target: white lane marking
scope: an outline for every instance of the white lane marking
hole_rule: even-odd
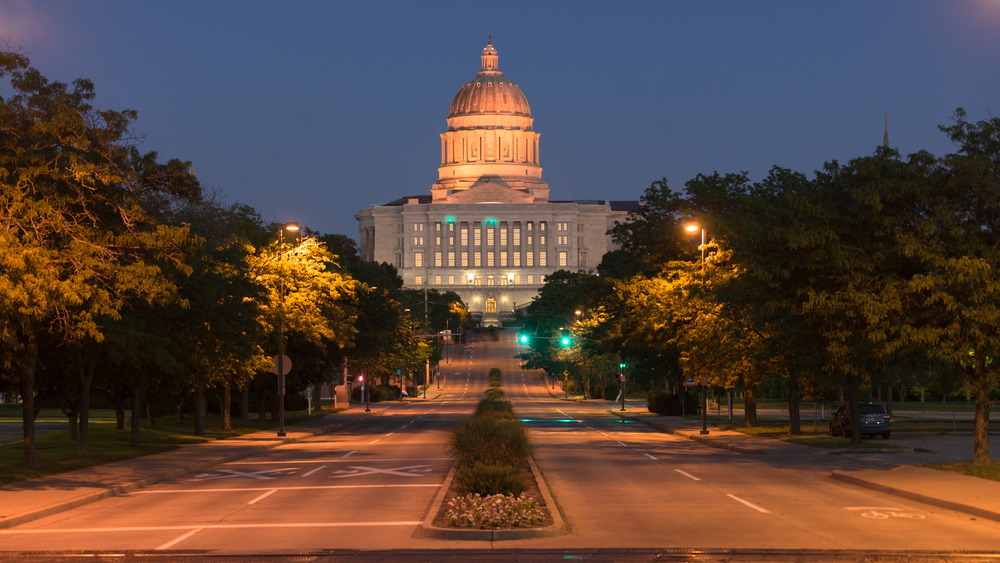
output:
[[[248,502],[248,505],[253,505],[260,501],[277,492],[277,489],[273,489],[259,496]]]
[[[364,476],[375,474],[387,474],[391,475],[413,477],[418,476],[417,473],[424,473],[431,472],[432,468],[428,465],[415,465],[388,469],[381,469],[363,466],[351,466],[352,471],[342,470],[338,470],[333,472],[340,475],[334,475],[330,478],[342,478]]]
[[[204,473],[196,475],[194,479],[187,479],[187,481],[204,481],[238,477],[260,480],[270,480],[282,476],[292,475],[300,468],[288,468],[251,472],[224,469],[209,473]]]
[[[356,450],[349,452],[342,457],[347,457],[352,455],[353,454],[357,452],[357,450]]]
[[[280,487],[273,490],[310,490],[343,489],[386,488],[438,487],[442,487],[442,484],[424,484],[393,484],[371,485],[302,486],[298,486]],[[201,489],[171,489],[153,490],[135,491],[129,494],[135,495],[140,494],[165,494],[227,492],[264,491],[272,490],[273,489],[269,488],[223,488]]]
[[[700,481],[701,479],[694,476],[684,471],[679,469],[675,469],[675,471],[691,479],[696,481]]]
[[[296,528],[360,527],[371,526],[420,526],[424,521],[387,521],[385,522],[340,522],[318,523],[309,522],[293,523],[224,524],[197,526],[188,525],[106,528],[37,529],[15,530],[0,530],[0,535],[40,534],[114,532],[137,532],[183,530],[226,529]]]
[[[643,455],[651,459],[656,460],[657,460],[657,458],[647,453],[643,453]]]
[[[178,543],[191,537],[204,529],[199,527],[192,530],[182,535],[167,543],[155,548],[155,550],[164,550],[168,549]]]
[[[747,501],[739,498],[731,494],[727,494],[727,496],[744,504],[747,506],[752,508],[762,513],[769,514],[772,512],[770,511]]]
[[[386,435],[386,437],[391,436],[393,433],[394,435],[394,432],[390,432],[390,433]]]
[[[409,423],[408,424],[403,426],[404,427],[399,428],[402,430],[402,429],[406,429],[406,427],[407,427]]]
[[[322,469],[326,467],[326,465],[322,465],[322,466],[316,468],[302,475],[303,478],[309,476]]]
[[[622,442],[617,440],[615,440],[616,442],[624,447],[630,447],[628,446]]]
[[[369,445],[375,444],[381,440],[381,438],[380,438],[368,443],[370,444]]]

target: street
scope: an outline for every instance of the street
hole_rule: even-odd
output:
[[[547,388],[541,374],[519,369],[513,335],[504,333],[500,342],[477,341],[456,347],[451,364],[440,366],[447,379],[429,389],[427,399],[371,405],[378,415],[339,431],[278,448],[124,495],[107,499],[0,532],[0,549],[7,551],[68,550],[175,550],[227,554],[304,553],[328,550],[489,549],[706,548],[848,550],[996,550],[1000,544],[1000,524],[910,502],[838,482],[828,477],[832,469],[887,467],[901,459],[885,455],[834,456],[803,447],[806,453],[787,457],[746,455],[718,449],[611,416],[611,402],[582,403],[559,400],[561,393]],[[494,366],[504,371],[503,387],[534,439],[536,459],[568,525],[566,535],[498,542],[427,539],[417,533],[453,462],[446,446],[447,429],[466,416],[488,385],[487,371]]]

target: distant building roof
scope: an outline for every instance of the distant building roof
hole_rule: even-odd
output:
[[[608,204],[612,211],[632,211],[637,210],[641,203],[639,200],[609,200]]]
[[[399,199],[390,202],[383,205],[386,206],[401,206],[410,203],[410,200],[416,199],[418,204],[430,204],[432,201],[432,195],[414,195],[410,196],[405,196]]]

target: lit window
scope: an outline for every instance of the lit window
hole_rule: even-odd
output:
[[[494,244],[494,239],[495,229],[491,228],[490,228],[486,230],[487,232],[487,245],[489,246],[493,246]]]
[[[521,253],[517,251],[516,250],[513,254],[513,264],[511,264],[515,267],[520,267],[520,261]]]
[[[519,284],[521,283],[519,274],[515,274],[513,278],[513,283],[515,284]]]
[[[442,265],[442,252],[436,252],[435,255],[435,267],[441,267]]]
[[[461,266],[464,267],[468,267],[468,258],[469,254],[466,250],[466,252],[461,252]]]
[[[527,275],[527,284],[530,285],[534,284],[534,277],[532,274],[528,274],[530,275]]]
[[[481,267],[482,263],[482,254],[479,250],[474,253],[474,266],[477,267]]]
[[[508,257],[507,252],[503,251],[500,254],[500,266],[505,268],[508,264]]]
[[[489,251],[487,252],[486,253],[487,261],[487,265],[488,267],[492,267],[494,266],[495,254],[493,251]]]
[[[539,254],[539,266],[543,266],[541,267],[547,266],[547,255],[546,251],[540,251]]]
[[[454,267],[455,265],[455,252],[453,251],[449,251],[448,254],[448,266],[450,267]]]
[[[453,275],[449,275],[448,278],[448,284],[450,285],[454,285],[455,281],[455,276]]]
[[[534,252],[529,252],[527,253],[526,254],[526,260],[525,265],[528,267],[533,267],[534,263],[533,265]]]
[[[442,278],[440,275],[436,275],[438,276],[435,276],[435,280],[434,284],[437,285],[441,285]]]
[[[558,265],[561,266],[567,266],[567,251],[559,251],[558,254]]]
[[[518,228],[514,228],[512,233],[513,237],[513,245],[515,246],[519,246],[520,244],[520,229]]]
[[[414,255],[414,267],[418,268],[423,267],[422,259],[423,253],[421,252],[415,252]]]
[[[423,283],[423,277],[419,275],[418,275],[416,276],[415,277],[415,285],[422,285]]]
[[[507,244],[507,229],[505,228],[501,228],[500,231],[500,245],[502,246],[506,246]]]

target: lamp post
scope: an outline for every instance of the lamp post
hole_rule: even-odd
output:
[[[279,420],[279,430],[277,435],[284,438],[286,434],[284,427],[284,411],[285,377],[283,361],[284,355],[283,323],[284,317],[283,280],[279,274],[279,335],[278,368]],[[283,234],[286,230],[290,232],[299,232],[299,225],[295,222],[284,223],[279,232],[279,261],[282,261],[284,252],[283,245]]]
[[[701,230],[701,272],[703,295],[705,286],[705,262],[706,236],[705,229],[696,224],[690,224],[685,227],[686,231],[692,233]],[[706,387],[706,381],[702,378],[701,385],[701,407],[703,428],[700,432],[701,436],[709,434],[707,427],[707,410]]]

